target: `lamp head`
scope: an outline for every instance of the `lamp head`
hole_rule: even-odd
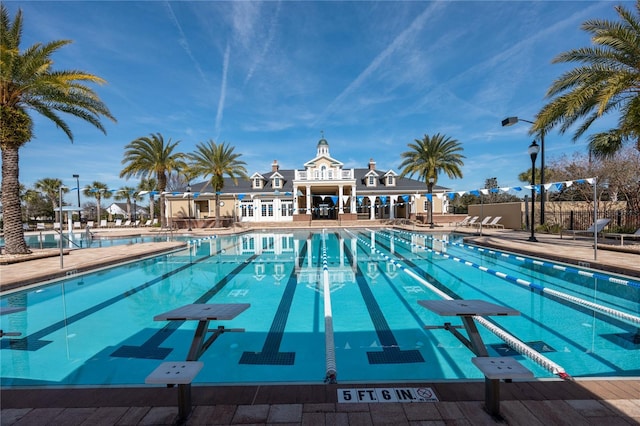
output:
[[[187,192],[191,192],[191,188],[190,184],[187,184],[186,190]]]
[[[503,120],[502,121],[502,126],[505,127],[510,126],[515,124],[519,121],[518,117],[508,117]]]
[[[79,179],[79,175],[77,174],[73,174],[72,177],[77,179],[78,177]]]
[[[534,162],[540,150],[540,147],[535,140],[534,140],[528,148],[528,153]]]

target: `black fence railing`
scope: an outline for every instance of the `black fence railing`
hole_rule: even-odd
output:
[[[545,222],[548,224],[557,224],[561,225],[563,229],[574,230],[585,230],[595,222],[594,217],[594,210],[549,211],[545,209]],[[620,210],[599,210],[597,213],[597,219],[605,218],[612,219],[605,229],[610,232],[634,232],[640,228],[640,212],[636,211]]]

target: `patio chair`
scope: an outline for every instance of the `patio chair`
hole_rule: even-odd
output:
[[[87,227],[92,228],[94,227],[94,221],[87,221]]]
[[[123,225],[125,227],[130,227],[131,225],[131,220],[127,220]]]
[[[151,226],[152,222],[151,218],[150,220],[149,218],[144,225],[145,227],[150,226]]]
[[[76,229],[81,229],[81,222],[79,221],[74,221],[73,224],[73,228]]]
[[[117,227],[121,227],[122,225],[122,219],[116,219],[114,226]]]
[[[573,239],[575,239],[576,234],[594,234],[594,232],[600,234],[603,230],[608,224],[612,220],[607,218],[600,218],[602,219],[597,219],[595,223],[585,230],[573,230],[571,231],[573,235]]]
[[[454,222],[454,226],[465,226],[472,217],[473,216],[466,216],[463,220],[458,222]]]
[[[104,228],[106,228],[108,226],[107,221],[108,220],[104,219],[100,221],[100,223],[99,227]]]
[[[43,223],[37,223],[36,230],[41,230],[41,231],[46,229],[45,224]]]
[[[493,220],[485,225],[484,226],[488,227],[503,228],[504,230],[504,225],[503,225],[499,223],[502,218],[502,216],[497,216],[493,218]]]
[[[640,238],[640,228],[639,228],[633,233],[606,233],[602,234],[606,237],[610,237],[609,236],[616,238],[620,237],[620,246],[624,245],[624,238],[630,238],[634,239],[636,238]]]
[[[466,226],[470,227],[475,225],[477,220],[479,219],[479,216],[475,216],[469,220],[465,225]]]
[[[481,227],[485,227],[490,221],[492,217],[493,216],[485,216],[482,221],[483,222],[474,222],[473,226],[476,227],[480,228]]]

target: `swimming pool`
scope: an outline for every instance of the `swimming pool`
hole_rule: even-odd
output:
[[[541,379],[558,375],[549,365],[557,365],[574,377],[640,377],[640,283],[626,277],[614,277],[465,245],[460,236],[436,234],[432,236],[393,230],[332,229],[321,231],[266,231],[195,241],[187,250],[67,279],[49,285],[1,295],[0,307],[25,307],[25,310],[0,316],[1,330],[23,333],[19,336],[1,338],[1,386],[139,385],[162,360],[185,360],[196,323],[152,321],[154,316],[189,303],[250,303],[250,308],[224,326],[245,329],[242,333],[223,333],[200,358],[206,365],[194,382],[205,384],[280,383],[322,383],[327,376],[325,308],[330,302],[333,328],[332,336],[338,382],[401,382],[483,378],[471,361],[472,353],[446,330],[424,328],[446,321],[456,324],[456,319],[440,317],[420,306],[416,301],[442,298],[481,299],[520,310],[518,317],[491,317],[479,330],[492,356],[513,355]],[[523,342],[535,355],[524,356],[512,349],[511,337]],[[324,294],[323,263],[327,272],[330,293]]]
[[[96,248],[107,247],[140,243],[167,241],[168,237],[166,233],[155,235],[129,235],[125,236],[119,235],[99,235],[94,233],[91,237],[88,237],[85,231],[79,232],[63,233],[64,238],[63,243],[65,248],[75,249],[78,248]],[[57,233],[43,232],[38,234],[25,235],[25,240],[29,248],[40,249],[59,248],[60,235]],[[182,237],[170,236],[171,238],[186,241],[187,237]],[[0,244],[4,244],[4,239],[0,237]]]

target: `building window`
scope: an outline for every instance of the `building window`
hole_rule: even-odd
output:
[[[292,216],[293,214],[293,203],[289,202],[283,202],[281,205],[281,216],[283,217]]]
[[[392,176],[388,176],[387,179],[387,185],[389,186],[393,186],[395,185],[394,181],[394,177]]]
[[[273,217],[273,202],[267,203],[262,202],[261,209],[262,217]]]
[[[333,179],[333,170],[329,170],[328,173],[328,179],[331,179],[329,180]]]
[[[369,176],[368,181],[368,186],[375,186],[375,177],[373,176]]]
[[[321,168],[321,179],[324,180],[326,179],[326,166],[323,165]]]
[[[244,217],[253,217],[254,215],[253,206],[252,202],[245,202],[241,203],[241,216]]]
[[[260,178],[255,178],[254,181],[253,187],[256,188],[262,188],[262,182]]]
[[[318,180],[319,178],[319,172],[317,169],[314,174],[315,178],[315,180]]]
[[[281,186],[280,178],[279,177],[275,177],[273,181],[273,184],[274,188],[280,188]]]

